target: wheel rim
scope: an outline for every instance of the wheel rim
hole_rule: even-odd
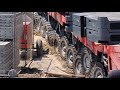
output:
[[[40,29],[38,30],[41,30],[43,26],[42,22],[40,22]]]
[[[44,30],[44,34],[46,40],[47,38],[47,29],[45,25]]]
[[[71,64],[73,63],[73,54],[71,50],[68,50],[68,57],[67,61]]]
[[[81,62],[80,64],[80,59],[77,59],[76,66],[75,71],[76,69],[76,74],[79,74],[77,75],[81,74],[82,66]]]
[[[47,30],[45,33],[45,35],[46,41],[48,38],[47,32],[48,32]]]
[[[37,26],[37,31],[39,31],[39,26]]]
[[[36,29],[37,29],[38,32],[40,29],[40,23],[39,22]]]
[[[91,66],[90,57],[88,54],[85,54],[83,60],[83,64],[86,71],[87,72],[89,72]]]
[[[61,47],[61,53],[63,57],[65,57],[66,51],[66,47],[65,42],[62,42]]]
[[[54,42],[55,49],[58,53],[59,49],[58,51],[58,42],[55,38],[55,42],[54,40],[55,44]]]
[[[44,27],[42,25],[41,30],[41,35],[43,35],[44,29],[43,31]]]
[[[98,70],[95,75],[95,78],[103,78],[104,77],[103,73],[99,70]]]

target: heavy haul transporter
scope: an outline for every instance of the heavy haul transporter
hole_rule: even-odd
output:
[[[116,76],[120,75],[119,71],[120,69],[120,20],[120,12],[38,12],[39,16],[40,16],[39,29],[41,36],[45,38],[51,46],[53,46],[58,53],[60,53],[61,57],[67,62],[68,66],[69,67],[74,70],[75,75],[85,75],[86,77],[93,78],[102,78],[110,76],[108,75]]]

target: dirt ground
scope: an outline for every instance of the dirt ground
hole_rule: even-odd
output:
[[[53,48],[49,46],[45,39],[39,36],[35,36],[34,39],[35,41],[34,42],[38,39],[36,38],[40,38],[42,40],[43,46],[43,54],[40,58],[36,58],[24,69],[22,71],[18,76],[20,78],[49,78],[68,77],[73,75],[73,70],[68,68],[66,63],[65,60],[62,60],[59,54],[60,53],[56,53]]]

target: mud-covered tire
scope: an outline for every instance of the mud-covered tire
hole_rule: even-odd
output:
[[[84,69],[82,64],[81,55],[79,53],[73,62],[73,70],[75,75],[84,75]]]
[[[42,41],[41,40],[37,40],[36,45],[36,51],[37,57],[40,57],[42,54],[43,47],[42,46]]]
[[[66,54],[66,48],[67,48],[69,44],[68,40],[66,36],[62,36],[64,37],[61,37],[59,45],[59,49],[61,58],[64,60],[66,59],[65,52]]]
[[[48,34],[48,41],[47,41],[50,46],[52,47],[53,45],[53,34],[49,33],[51,34]]]
[[[48,40],[48,32],[52,31],[53,30],[51,25],[50,22],[47,21],[45,24],[45,38],[47,42]]]
[[[53,40],[54,44],[54,48],[57,53],[59,53],[59,48],[60,36],[56,33],[55,33],[53,38],[54,42]]]
[[[105,78],[106,76],[105,75],[105,71],[103,66],[100,62],[96,62],[92,68],[91,70],[90,77],[91,78]]]
[[[41,30],[42,25],[43,27],[43,21],[41,16],[40,20],[39,25],[40,28],[38,29]],[[41,32],[42,31],[40,31],[40,32]]]
[[[81,64],[83,68],[83,72],[84,71],[83,73],[86,75],[89,75],[92,67],[93,66],[92,62],[92,58],[91,54],[87,48],[85,47],[81,47],[80,53],[81,57]]]
[[[54,35],[56,32],[57,31],[53,30],[48,32],[47,31],[48,37],[47,41],[49,45],[53,47],[54,45]]]
[[[66,49],[66,61],[69,68],[73,69],[73,62],[77,55],[77,51],[75,47],[73,46],[75,45],[69,44],[67,48]]]

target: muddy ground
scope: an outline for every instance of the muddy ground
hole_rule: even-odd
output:
[[[74,76],[73,71],[73,70],[68,68],[66,63],[65,60],[62,60],[58,52],[57,54],[52,47],[50,47],[44,38],[40,37],[40,35],[38,36],[35,35],[34,40],[35,40],[34,42],[38,39],[36,38],[40,38],[42,40],[43,46],[43,55],[39,58],[35,58],[29,65],[28,64],[26,68],[22,70],[20,74],[17,76],[20,78],[56,78],[63,77],[61,78],[68,77],[72,77],[73,74]]]

